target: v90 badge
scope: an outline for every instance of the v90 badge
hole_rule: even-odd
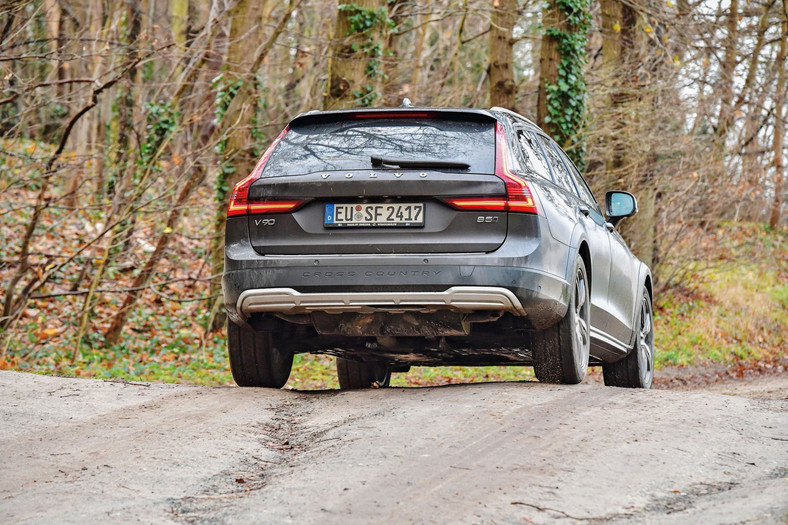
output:
[[[276,220],[275,218],[271,218],[269,219],[256,219],[254,220],[255,224],[255,226],[272,226],[275,224]]]

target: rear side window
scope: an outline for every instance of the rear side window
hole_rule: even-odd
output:
[[[480,122],[432,119],[400,118],[396,119],[362,119],[294,126],[282,140],[272,154],[263,171],[262,177],[270,177],[338,170],[359,169],[372,169],[370,157],[374,156],[400,160],[436,160],[464,162],[470,165],[469,170],[460,170],[465,173],[495,173],[495,143],[494,122]],[[441,168],[440,171],[454,171]]]
[[[577,195],[576,190],[567,169],[564,165],[553,146],[550,140],[545,137],[540,135],[539,138],[542,144],[542,148],[548,158],[556,183],[561,187],[573,195]]]
[[[527,169],[548,180],[552,180],[549,168],[545,160],[539,145],[535,142],[535,138],[530,132],[523,130],[517,130],[518,141],[522,153],[523,161]]]
[[[595,198],[577,169],[574,164],[563,151],[559,149],[558,152],[573,179],[579,195],[581,199],[588,204],[596,208],[598,206]]]

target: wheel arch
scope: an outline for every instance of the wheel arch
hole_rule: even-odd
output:
[[[575,261],[578,256],[582,259],[586,268],[587,277],[589,284],[589,290],[593,289],[591,256],[588,242],[585,231],[582,225],[578,223],[573,230],[570,245],[570,250],[566,270],[567,281],[571,282],[573,278],[572,273],[574,270]]]
[[[639,281],[638,291],[638,295],[642,289],[647,290],[652,301],[652,305],[654,298],[653,293],[653,289],[652,276],[650,270],[646,264],[639,260],[638,275],[639,273],[638,283]],[[637,311],[637,308],[634,309]]]
[[[584,238],[580,243],[578,250],[578,254],[583,261],[586,269],[586,275],[589,285],[589,290],[593,289],[592,271],[590,251],[588,244]]]

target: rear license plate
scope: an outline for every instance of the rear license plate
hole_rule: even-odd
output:
[[[325,204],[324,225],[328,227],[422,227],[424,223],[424,203],[389,203],[377,204],[367,203],[365,204]]]

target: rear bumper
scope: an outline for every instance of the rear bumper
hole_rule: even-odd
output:
[[[414,310],[449,310],[465,312],[497,310],[526,318],[525,323],[535,329],[542,329],[554,324],[565,315],[569,299],[569,283],[562,278],[535,269],[480,265],[436,264],[435,258],[414,260],[404,257],[372,264],[368,257],[351,260],[347,257],[331,258],[312,259],[312,266],[294,266],[291,258],[268,258],[252,262],[227,260],[223,281],[225,304],[229,316],[235,323],[243,323],[253,313],[285,314],[308,313],[312,311],[345,312]]]
[[[225,266],[222,281],[227,314],[235,323],[245,323],[250,314],[303,314],[332,311],[336,313],[357,312],[356,307],[370,308],[377,312],[434,308],[464,312],[497,310],[518,316],[525,328],[543,329],[554,324],[566,314],[571,289],[567,277],[571,264],[570,247],[562,244],[549,235],[542,236],[539,232],[548,230],[544,216],[511,213],[507,238],[499,248],[489,253],[376,253],[285,255],[262,255],[253,249],[249,241],[247,221],[229,219],[225,244]]]

